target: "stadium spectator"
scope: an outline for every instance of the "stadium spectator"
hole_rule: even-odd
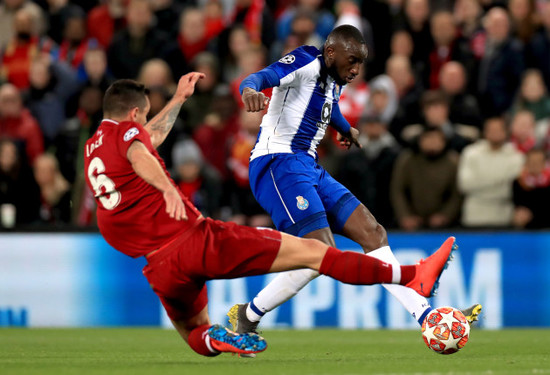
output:
[[[46,23],[43,10],[36,3],[30,0],[4,0],[0,5],[0,49],[6,48],[16,35],[19,32],[23,32],[14,28],[16,13],[24,8],[26,14],[28,14],[32,20],[33,30],[32,35],[40,35],[44,32]]]
[[[153,27],[153,15],[148,0],[131,0],[128,5],[126,13],[127,27],[115,35],[108,49],[108,64],[111,71],[115,78],[136,78],[139,72],[141,65],[146,61],[159,55],[162,48],[165,42],[165,35]]]
[[[535,131],[536,124],[534,115],[530,112],[525,110],[517,111],[512,118],[510,126],[510,141],[513,143],[517,150],[525,154],[537,145],[537,141]]]
[[[4,50],[2,55],[1,66],[1,72],[2,78],[13,84],[20,89],[26,89],[29,85],[29,72],[31,61],[39,54],[44,53],[48,53],[54,48],[53,41],[48,38],[43,38],[39,36],[33,15],[27,8],[22,8],[15,13],[13,22],[14,36]]]
[[[458,172],[458,188],[464,195],[464,200],[461,223],[467,227],[506,227],[511,225],[513,216],[512,187],[513,181],[519,176],[524,160],[523,156],[508,140],[507,127],[503,118],[499,117],[486,119],[484,126],[484,139],[466,147],[460,157]]]
[[[185,121],[184,125],[187,133],[191,134],[201,124],[205,121],[205,118],[210,111],[218,95],[228,91],[228,86],[220,83],[218,74],[219,68],[218,63],[214,55],[208,52],[203,52],[195,57],[193,62],[194,70],[205,74],[205,78],[200,80],[197,84],[194,95],[182,106],[182,116]]]
[[[201,151],[194,141],[188,139],[178,141],[174,146],[171,158],[173,161],[173,171],[174,179],[177,185],[186,197],[188,197],[204,216],[216,218],[220,218],[220,212],[222,193],[220,187],[222,183],[221,179],[217,171],[204,161]]]
[[[457,23],[460,35],[465,38],[471,43],[474,39],[483,29],[481,23],[483,12],[483,10],[478,0],[456,0],[453,11],[454,18]],[[476,49],[470,44],[475,54]]]
[[[286,40],[291,33],[293,20],[299,12],[311,14],[314,18],[316,27],[315,32],[323,41],[325,39],[334,27],[335,20],[333,14],[322,7],[322,0],[298,0],[296,6],[287,8],[280,16],[277,21],[277,38],[280,42]]]
[[[88,13],[87,24],[88,36],[97,40],[103,48],[109,47],[115,33],[122,31],[126,25],[126,21],[125,17],[127,0],[106,0],[103,3],[96,6]]]
[[[392,121],[398,109],[399,102],[395,85],[390,77],[386,75],[382,75],[373,79],[369,84],[369,95],[368,100],[365,106],[364,113],[366,116],[373,117],[378,117],[383,123],[388,124]]]
[[[540,14],[542,23],[542,28],[535,34],[527,45],[526,54],[527,66],[540,70],[543,76],[546,87],[550,89],[550,3],[544,3]]]
[[[30,71],[30,88],[24,94],[24,98],[25,104],[39,123],[45,141],[46,147],[52,143],[66,119],[66,106],[70,99],[78,90],[78,84],[76,79],[76,75],[67,65],[60,63],[52,63],[48,57],[42,57],[32,60]]]
[[[460,210],[461,200],[456,184],[457,164],[457,156],[453,151],[448,151],[446,137],[442,130],[437,128],[426,128],[418,140],[418,151],[405,150],[399,155],[394,168],[391,183],[391,199],[400,228],[408,231],[412,231],[422,228],[441,228],[451,226],[457,218]]]
[[[359,120],[362,115],[369,100],[369,86],[365,80],[365,66],[362,64],[359,74],[351,83],[347,84],[340,97],[339,106],[342,113],[351,126],[357,127]]]
[[[67,11],[64,12],[63,25],[63,37],[60,43],[60,47],[56,54],[59,61],[65,62],[76,71],[83,69],[83,63],[84,57],[88,49],[98,47],[98,42],[94,39],[87,38],[86,19],[86,15],[80,7],[76,6],[70,6]]]
[[[400,137],[410,145],[412,145],[425,128],[436,128],[441,130],[446,139],[446,147],[459,153],[464,149],[464,147],[479,137],[479,132],[477,128],[465,125],[453,124],[449,119],[449,99],[439,90],[431,90],[423,93],[421,100],[421,107],[424,120],[422,124],[412,124],[405,127]]]
[[[512,104],[521,79],[521,75],[524,69],[523,49],[519,41],[510,37],[510,22],[508,14],[504,8],[496,7],[488,11],[484,24],[486,39],[484,53],[479,63],[478,82],[478,90],[481,108],[485,117],[500,115],[509,109]]]
[[[512,34],[517,38],[524,43],[528,43],[529,42],[539,26],[539,19],[536,14],[536,0],[509,0],[507,6],[509,11],[512,27]]]
[[[360,2],[361,9],[361,13],[368,21],[371,25],[372,29],[374,50],[369,52],[371,59],[368,63],[366,71],[368,81],[369,80],[379,75],[384,73],[386,60],[391,55],[390,48],[391,44],[390,40],[393,30],[392,14],[390,6],[387,2],[375,0],[365,0]]]
[[[44,145],[42,133],[39,125],[28,109],[24,107],[19,90],[13,84],[5,83],[0,88],[0,138],[8,138],[14,141],[25,152],[26,158],[25,163],[33,164],[37,156],[44,152]]]
[[[104,93],[113,79],[108,71],[107,60],[107,55],[103,49],[96,48],[87,50],[84,56],[84,73],[79,77],[82,82],[83,80],[85,85],[94,86],[100,88]]]
[[[238,59],[238,65],[240,74],[237,78],[230,82],[230,88],[236,102],[241,108],[244,107],[239,90],[239,87],[244,78],[253,73],[260,70],[266,66],[266,50],[262,47],[252,46],[241,54]],[[269,97],[271,97],[271,89],[264,90],[264,93]]]
[[[397,22],[396,29],[403,29],[409,32],[413,40],[414,49],[411,58],[411,62],[414,66],[417,62],[427,63],[428,61],[430,52],[433,48],[433,38],[430,31],[429,19],[430,9],[430,5],[428,0],[405,0],[403,7],[403,12],[401,20]]]
[[[37,157],[33,167],[35,180],[38,185],[40,192],[41,203],[39,213],[39,222],[46,223],[57,225],[70,223],[71,219],[71,201],[70,186],[60,172],[57,160],[53,155],[45,153]]]
[[[240,71],[238,65],[239,56],[251,47],[250,37],[244,27],[237,25],[228,30],[228,43],[219,43],[218,48],[218,60],[221,64],[220,68],[222,73],[222,79],[226,82],[230,82],[240,75]]]
[[[440,90],[448,97],[450,102],[449,113],[449,119],[452,123],[476,126],[481,129],[482,124],[482,120],[480,108],[476,97],[468,92],[467,87],[468,86],[466,72],[464,67],[461,63],[454,61],[449,61],[442,66],[439,79],[440,85]]]
[[[38,188],[33,176],[31,168],[27,164],[25,158],[21,154],[16,144],[11,140],[0,137],[0,206],[7,204],[13,205],[15,209],[15,225],[28,224],[36,220],[38,216],[38,209],[40,204]]]
[[[422,120],[418,104],[422,91],[421,87],[414,76],[409,59],[403,56],[391,56],[388,60],[386,66],[386,74],[391,79],[396,91],[399,105],[390,125],[390,131],[397,140],[401,142],[401,132],[405,125],[415,122],[419,122]]]
[[[520,89],[517,97],[511,110],[512,114],[518,111],[525,110],[529,111],[534,115],[540,129],[537,129],[537,137],[542,138],[546,133],[547,127],[547,120],[550,119],[550,97],[548,94],[541,72],[535,69],[527,69],[524,74],[521,83]]]
[[[250,154],[256,142],[264,112],[250,113],[241,108],[238,120],[239,129],[228,142],[227,166],[229,171],[230,177],[228,181],[229,195],[229,206],[231,210],[231,216],[228,220],[238,224],[256,227],[268,227],[272,226],[272,220],[255,199],[250,187],[249,174]]]
[[[292,38],[294,43],[300,45],[311,45],[320,48],[323,43],[322,37],[317,34],[315,28],[316,26],[314,16],[312,12],[299,11],[295,15],[292,21],[291,28],[291,34],[285,39],[274,42],[270,50],[270,60],[274,61],[285,55],[284,51],[289,37]]]
[[[390,201],[389,189],[393,167],[399,152],[399,145],[392,135],[388,131],[388,125],[380,117],[367,115],[361,118],[358,125],[360,132],[359,141],[363,148],[354,148],[342,155],[335,178],[350,190],[372,213],[383,226],[387,228],[395,226],[393,211]]]
[[[181,1],[169,0],[151,0],[151,4],[156,22],[155,27],[167,34],[170,39],[175,38],[178,32],[178,23],[179,15],[181,14],[183,5]]]
[[[188,7],[181,13],[180,20],[179,33],[177,39],[168,44],[163,52],[163,58],[167,61],[171,68],[174,76],[177,77],[188,72],[193,59],[202,52],[207,51],[212,40],[215,37],[223,30],[219,22],[211,23],[206,22],[205,15],[203,9],[194,7]]]
[[[410,59],[412,55],[414,48],[414,44],[411,36],[409,32],[405,30],[396,30],[392,35],[390,42],[390,49],[391,55],[399,55],[404,56]]]
[[[513,188],[513,199],[515,207],[513,221],[514,226],[521,228],[537,229],[544,228],[550,228],[550,201],[548,198],[550,194],[550,170],[544,150],[536,148],[527,152],[525,164],[520,176],[514,181]]]
[[[228,24],[242,24],[250,35],[251,41],[255,44],[262,44],[265,48],[269,49],[275,40],[276,36],[274,32],[275,28],[275,22],[266,5],[264,0],[235,0],[235,5],[234,10],[230,16]]]
[[[176,83],[174,82],[171,70],[167,63],[163,60],[158,58],[154,58],[147,61],[142,65],[139,73],[137,79],[141,83],[143,83],[147,88],[156,87],[161,87],[165,89],[168,94],[175,92]]]
[[[448,11],[438,11],[430,18],[430,28],[434,41],[434,46],[429,55],[427,74],[425,78],[425,86],[431,89],[438,89],[440,86],[440,72],[443,65],[451,60],[460,62],[465,67],[467,71],[473,71],[475,62],[474,57],[470,51],[469,46],[466,40],[458,36],[452,13]]]
[[[227,139],[231,138],[238,130],[238,123],[236,117],[236,112],[237,106],[232,95],[220,93],[213,97],[209,111],[204,118],[204,122],[199,125],[193,133],[193,138],[200,148],[204,157],[218,172],[224,182],[228,177],[227,165],[226,161],[227,151],[226,147]]]
[[[102,118],[102,113],[101,108],[103,96],[103,92],[99,87],[93,86],[85,86],[78,96],[78,108],[74,117],[67,119],[61,128],[55,140],[56,157],[59,163],[59,167],[62,174],[67,180],[77,188],[80,179],[81,187],[84,180],[83,171],[83,159],[84,155],[82,151],[86,140],[97,128]]]
[[[47,35],[58,45],[62,43],[63,38],[64,28],[65,22],[68,16],[73,12],[75,7],[82,9],[78,5],[70,4],[68,0],[47,0],[47,6],[46,10],[47,14],[47,25],[48,23]]]

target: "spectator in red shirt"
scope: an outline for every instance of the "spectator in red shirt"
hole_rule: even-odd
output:
[[[19,91],[13,84],[5,84],[0,87],[0,138],[9,138],[22,145],[27,155],[27,159],[30,164],[34,163],[36,157],[44,152],[44,143],[42,133],[38,124],[27,109],[23,107],[21,96]]]
[[[207,18],[204,11],[200,8],[191,7],[182,12],[180,19],[179,33],[176,41],[167,46],[163,53],[165,59],[171,67],[174,76],[177,77],[189,71],[189,66],[194,58],[200,53],[206,51],[210,41],[222,31],[224,27],[221,20]]]
[[[88,33],[89,37],[94,38],[105,48],[109,46],[116,31],[122,30],[125,25],[126,0],[106,0],[104,4],[99,5],[91,10],[87,17]]]
[[[63,36],[58,55],[58,59],[65,62],[74,69],[83,69],[82,65],[86,51],[90,48],[95,48],[97,45],[97,41],[87,37],[86,20],[86,16],[83,10],[76,6],[71,6],[64,20],[63,27]]]
[[[20,89],[26,89],[29,85],[29,73],[31,61],[42,52],[49,52],[53,46],[53,42],[48,38],[39,38],[35,31],[34,19],[32,13],[24,7],[16,13],[14,19],[14,28],[15,36],[3,52],[1,61],[2,73],[3,78],[10,82]]]

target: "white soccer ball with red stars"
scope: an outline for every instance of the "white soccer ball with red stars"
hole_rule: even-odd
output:
[[[442,354],[451,354],[456,352],[464,347],[468,341],[470,332],[470,326],[464,314],[459,310],[452,307],[440,307],[431,311],[424,320],[422,326],[422,333],[424,341],[428,347],[437,353]]]

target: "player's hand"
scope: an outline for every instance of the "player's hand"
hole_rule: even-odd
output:
[[[186,210],[183,202],[178,192],[175,188],[170,188],[162,194],[166,204],[166,213],[172,218],[176,220],[187,220]]]
[[[242,98],[246,112],[258,112],[264,110],[269,102],[269,98],[265,96],[262,92],[258,92],[251,88],[246,87],[243,91]]]
[[[339,141],[340,145],[349,149],[353,143],[354,144],[359,148],[363,148],[362,147],[358,140],[359,136],[359,131],[351,126],[350,130],[350,134],[345,136],[339,133],[337,133],[337,140]]]
[[[177,89],[175,95],[176,97],[180,98],[185,101],[194,93],[195,86],[199,79],[203,79],[205,76],[205,74],[196,72],[191,72],[181,77],[178,83]]]

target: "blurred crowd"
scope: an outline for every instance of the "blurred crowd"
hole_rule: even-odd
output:
[[[370,52],[360,76],[344,89],[340,102],[342,112],[352,125],[360,130],[362,148],[341,149],[331,129],[319,147],[319,162],[364,203],[384,226],[411,231],[434,228],[550,228],[550,94],[550,1],[544,0],[139,0],[1,0],[0,13],[0,228],[94,227],[95,201],[84,181],[83,145],[102,120],[102,96],[113,79],[134,78],[150,87],[151,117],[155,116],[169,100],[180,76],[190,71],[204,72],[207,77],[199,82],[194,95],[184,105],[171,134],[159,150],[179,187],[205,215],[246,225],[269,226],[271,221],[249,192],[248,159],[258,133],[262,115],[243,111],[238,88],[244,77],[259,70],[304,44],[321,48],[328,33],[339,24],[351,24],[362,30]]]

